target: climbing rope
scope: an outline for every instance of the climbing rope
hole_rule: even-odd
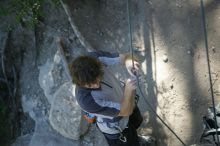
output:
[[[134,56],[133,53],[134,55],[133,49],[132,45],[133,47],[132,43],[133,37],[132,39],[131,27],[130,18],[131,20],[130,16],[131,18],[130,13],[130,9],[129,0],[127,0],[127,10],[128,16],[127,14],[128,20],[129,34],[129,39],[130,45],[129,45],[131,56],[132,54],[132,65],[134,68],[134,61],[133,60]]]
[[[215,126],[216,131],[217,141],[216,145],[218,146],[220,145],[218,133],[217,120],[216,116],[215,101],[213,91],[212,78],[211,74],[210,63],[208,47],[208,39],[207,39],[208,37],[206,29],[206,25],[205,12],[203,1],[204,0],[200,0],[201,4],[201,9],[202,21],[204,34],[205,44],[206,54],[208,69],[209,77],[210,87],[212,102],[214,116]]]
[[[162,118],[158,115],[149,102],[148,102],[143,93],[140,86],[140,82],[138,78],[137,76],[137,78],[138,88],[140,92],[140,93],[143,98],[145,102],[149,107],[151,110],[162,123],[170,130],[181,143],[185,146],[186,146],[186,145],[174,131],[166,124]],[[132,43],[132,38],[131,27],[130,18],[131,20],[130,15],[130,9],[129,0],[127,0],[127,8],[128,18],[129,32],[130,46],[129,44],[130,52],[132,55],[132,64],[134,69],[134,59],[133,55],[134,57],[133,53],[134,55],[134,50],[132,46],[133,46]]]

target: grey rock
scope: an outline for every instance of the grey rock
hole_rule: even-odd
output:
[[[5,49],[8,37],[8,33],[6,32],[0,32],[0,50],[3,51],[1,50]]]
[[[54,84],[54,79],[52,75],[52,71],[54,67],[54,64],[48,61],[47,60],[46,64],[40,67],[39,79],[39,83],[41,87],[44,91],[44,93],[47,98],[50,104],[52,101],[53,93],[51,93],[52,87],[53,89],[55,82]]]
[[[104,135],[103,135],[95,124],[93,124],[90,128],[89,132],[83,137],[83,142],[82,140],[83,145],[88,146],[106,146],[108,145],[106,139],[104,137]]]
[[[81,109],[77,103],[75,97],[75,86],[70,82],[68,82],[61,86],[59,90],[57,90],[53,98],[54,98],[53,102],[51,106],[49,117],[49,120],[53,128],[65,137],[75,140],[79,140],[80,136],[86,133],[88,129],[89,125],[85,122],[83,122],[83,119],[81,115]]]
[[[168,58],[167,55],[163,55],[163,60],[165,63],[168,62]]]
[[[52,129],[47,121],[41,120],[43,121],[38,121],[35,128],[35,132],[33,136],[29,145],[30,146],[78,146],[80,145],[80,141],[74,141],[70,139],[68,139],[62,136]],[[24,146],[26,146],[25,144]]]
[[[32,136],[32,134],[26,134],[28,135],[24,135],[17,138],[16,141],[10,146],[28,146],[31,140]]]
[[[29,113],[29,114],[32,119],[36,119],[35,115],[33,111],[33,108],[37,106],[37,102],[39,101],[33,100],[32,100],[28,97],[25,95],[23,95],[21,99],[22,99],[22,106],[24,113]]]
[[[40,72],[39,75],[39,83],[41,87],[44,91],[44,93],[46,97],[50,104],[53,102],[53,96],[56,91],[63,83],[67,81],[68,78],[67,77],[64,71],[62,62],[61,57],[59,52],[58,50],[54,57],[53,62],[48,60],[47,60],[46,64],[43,65],[39,67]]]

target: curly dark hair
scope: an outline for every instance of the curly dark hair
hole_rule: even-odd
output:
[[[102,78],[104,73],[103,68],[103,64],[97,59],[92,57],[86,56],[81,56],[79,57],[78,57],[74,60],[73,61],[69,66],[69,67],[74,84],[75,83],[80,86],[83,86],[87,84],[90,85],[96,82],[97,78]]]

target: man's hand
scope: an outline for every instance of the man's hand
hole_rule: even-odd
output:
[[[129,74],[134,77],[134,76],[138,76],[139,75],[139,71],[140,65],[138,61],[137,57],[133,56],[133,58],[132,57],[130,54],[120,54],[120,59],[122,64],[125,65],[126,68]],[[133,61],[131,60],[133,59]]]
[[[125,61],[125,65],[128,72],[131,76],[135,77],[139,76],[139,71],[140,65],[137,61],[133,61],[132,63],[132,59],[128,59]]]
[[[127,80],[125,84],[125,94],[134,92],[137,87],[137,82],[136,77],[134,77],[132,78]]]

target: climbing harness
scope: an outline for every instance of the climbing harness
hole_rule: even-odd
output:
[[[125,143],[127,142],[127,138],[126,137],[123,133],[123,131],[119,125],[118,121],[117,123],[107,123],[107,126],[111,129],[112,128],[118,131],[118,133],[116,135],[117,138],[121,141]],[[127,128],[129,127],[125,127],[125,129]]]
[[[215,128],[216,132],[217,140],[216,145],[219,146],[220,146],[219,138],[218,133],[217,119],[216,116],[215,101],[213,91],[212,79],[211,74],[210,64],[209,59],[210,61],[209,57],[208,44],[208,39],[207,39],[208,37],[206,29],[206,25],[205,12],[203,1],[204,0],[200,0],[201,8],[202,21],[204,34],[205,44],[206,54],[208,69],[209,79],[210,87],[212,102],[212,106],[215,108],[213,108]]]
[[[148,99],[144,98],[144,95],[140,87],[140,83],[138,77],[137,78],[138,88],[145,102],[146,104],[147,102],[147,104],[151,110],[162,123],[170,130],[181,143],[185,146],[186,146],[186,145],[174,131],[167,125],[164,121],[156,112],[151,105],[147,100]],[[133,61],[134,55],[133,56],[134,52],[132,45],[132,35],[131,30],[130,15],[130,9],[129,0],[127,0],[127,6],[128,20],[129,30],[129,34],[130,46],[129,44],[130,51],[132,55],[132,64],[134,69],[134,59]]]

